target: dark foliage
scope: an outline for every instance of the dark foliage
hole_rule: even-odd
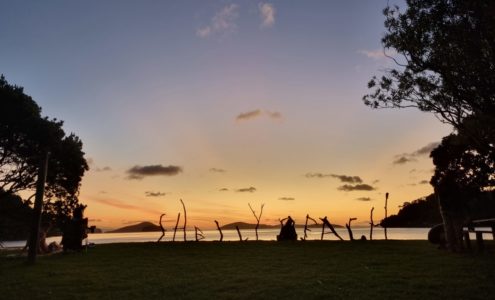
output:
[[[29,222],[32,214],[32,210],[27,203],[26,203],[18,196],[0,191],[0,241],[13,240],[26,240],[29,234]]]
[[[451,124],[458,128],[465,117],[482,112],[494,114],[495,104],[495,2],[488,0],[408,0],[406,12],[400,12],[399,7],[388,7],[384,10],[386,33],[382,40],[385,52],[396,52],[397,67],[390,70],[379,79],[375,77],[368,83],[369,89],[375,89],[372,93],[363,97],[366,104],[374,108],[393,107],[397,108],[408,107],[416,107],[423,111],[433,112],[440,120]]]
[[[418,199],[411,202],[405,202],[397,215],[392,215],[382,220],[380,224],[381,226],[392,227],[429,227],[442,222],[437,200],[434,194],[432,194],[424,198]]]
[[[442,140],[441,145],[431,153],[436,169],[431,181],[439,200],[440,210],[446,231],[447,245],[452,251],[462,248],[462,226],[471,216],[469,211],[474,199],[479,198],[483,191],[493,190],[495,181],[495,2],[490,0],[407,0],[407,9],[402,12],[397,6],[384,8],[386,33],[382,40],[385,52],[393,54],[396,67],[389,70],[380,78],[373,77],[367,86],[374,91],[363,97],[365,104],[373,108],[396,108],[415,107],[423,111],[434,113],[440,121],[451,124],[456,131]]]
[[[50,151],[50,155],[45,194],[46,201],[43,208],[50,214],[68,217],[78,202],[77,197],[81,180],[88,166],[84,156],[81,140],[74,134],[67,135],[62,128],[63,122],[56,119],[50,119],[41,116],[41,109],[30,96],[24,94],[23,88],[9,84],[2,75],[0,79],[0,190],[13,194],[23,191],[30,191],[34,193],[38,169],[45,153]]]

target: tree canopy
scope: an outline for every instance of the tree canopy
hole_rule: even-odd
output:
[[[380,78],[374,77],[367,86],[374,91],[363,97],[365,104],[375,108],[393,108],[416,107],[423,111],[433,112],[441,121],[451,124],[458,129],[466,117],[475,114],[488,114],[493,116],[495,112],[495,2],[488,0],[407,0],[407,10],[402,13],[398,7],[388,7],[384,9],[386,33],[382,39],[385,53],[396,53],[392,58],[397,62],[396,67],[389,70]]]
[[[62,127],[64,122],[54,119],[50,119],[41,115],[41,109],[31,97],[25,94],[22,87],[10,85],[2,74],[0,78],[0,190],[13,194],[23,191],[34,191],[36,183],[37,171],[46,151],[50,152],[50,156],[45,193],[45,210],[55,213],[69,215],[78,202],[77,198],[82,177],[88,168],[82,149],[82,141],[73,133],[66,135]]]
[[[469,202],[478,197],[485,191],[495,189],[495,1],[487,0],[407,0],[407,10],[401,11],[398,6],[384,8],[386,33],[382,39],[385,54],[395,61],[395,67],[388,70],[378,79],[375,75],[368,84],[371,93],[363,97],[365,104],[373,108],[399,108],[414,107],[426,112],[431,112],[441,121],[452,125],[455,131],[443,139],[441,144],[431,153],[436,169],[431,181],[439,200],[449,248],[455,250],[462,246],[462,226],[470,217],[468,213]]]
[[[432,182],[434,186],[454,180],[461,188],[475,191],[474,184],[478,184],[477,189],[493,187],[495,170],[495,2],[488,0],[407,0],[407,10],[401,12],[398,6],[384,8],[386,33],[382,39],[384,53],[396,53],[391,57],[396,63],[395,67],[386,71],[381,78],[373,77],[367,86],[373,91],[363,97],[365,104],[373,108],[396,108],[415,107],[423,111],[434,113],[441,121],[453,125],[455,132],[448,137],[444,138],[440,147],[432,153],[437,170]]]

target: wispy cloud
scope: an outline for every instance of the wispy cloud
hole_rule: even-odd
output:
[[[263,28],[267,28],[272,27],[275,23],[275,17],[276,11],[274,5],[269,3],[259,3],[258,7],[259,9],[260,16],[262,21],[260,27]]]
[[[196,34],[198,37],[205,38],[217,34],[224,35],[233,33],[237,30],[237,26],[236,21],[239,15],[238,11],[240,7],[236,4],[230,4],[225,6],[219,11],[213,17],[208,25],[201,27],[196,30]]]
[[[293,201],[296,199],[293,197],[281,197],[279,198],[278,199],[278,200],[287,201]]]
[[[382,59],[386,57],[383,51],[384,50],[378,49],[380,50],[358,50],[357,53],[364,55],[369,58],[376,59],[374,60]]]
[[[236,192],[247,192],[252,193],[256,191],[256,188],[254,187],[250,187],[248,188],[241,188],[236,190]]]
[[[275,112],[265,111],[265,112],[269,118],[276,120],[278,119],[282,119],[283,116],[282,115],[280,112]]]
[[[355,200],[361,201],[365,201],[365,202],[373,200],[369,197],[360,197],[355,199]]]
[[[104,172],[113,170],[110,168],[112,167],[106,166],[102,168],[97,167],[95,170],[97,172]]]
[[[339,187],[338,186],[338,190],[345,191],[371,191],[376,189],[376,188],[370,185],[366,184],[356,184],[354,185],[346,184]]]
[[[146,197],[162,197],[166,195],[166,193],[157,191],[159,192],[146,191],[145,194]]]
[[[219,168],[210,168],[209,171],[213,173],[225,173],[226,171],[226,170]]]
[[[219,191],[229,191],[229,189],[227,188],[220,188]]]
[[[242,113],[241,113],[236,117],[236,121],[246,121],[256,119],[264,116],[269,118],[273,120],[279,120],[283,118],[282,114],[279,112],[274,112],[265,110],[257,109],[255,110],[250,111]]]
[[[393,57],[397,54],[396,51],[392,50],[387,50],[385,53],[383,49],[379,49],[371,50],[361,49],[363,50],[358,50],[357,53],[365,56],[374,60],[380,60],[385,59],[388,57],[386,56]]]
[[[325,178],[329,177],[338,179],[342,182],[349,183],[363,183],[362,179],[358,176],[341,175],[335,174],[314,173],[308,173],[304,175],[306,176],[304,177],[311,178]]]
[[[147,213],[156,214],[156,215],[160,213],[160,212],[144,207],[137,206],[124,203],[120,201],[107,199],[93,199],[93,201],[110,206],[121,209],[131,210],[135,211],[139,211]]]
[[[417,158],[427,156],[431,153],[432,150],[436,148],[439,144],[438,142],[432,142],[421,148],[410,153],[407,153],[396,155],[393,164],[400,164],[398,165],[405,164],[411,162],[417,161]],[[413,172],[411,169],[411,173]]]
[[[413,156],[427,156],[441,143],[437,142],[433,142],[417,150],[412,153]]]
[[[262,111],[258,109],[256,110],[255,110],[243,113],[240,113],[236,118],[237,121],[249,120],[257,118],[261,116],[262,112]]]
[[[160,165],[155,165],[141,166],[137,165],[126,171],[127,175],[128,173],[127,179],[135,179],[139,180],[145,177],[150,176],[173,176],[178,174],[182,172],[182,168],[178,166],[168,165],[170,166],[164,166]]]
[[[109,166],[101,167],[96,166],[94,159],[90,157],[86,158],[86,160],[88,165],[92,171],[101,172],[110,171],[112,170]]]
[[[422,185],[429,184],[429,181],[427,180],[423,180],[418,183],[418,184]]]
[[[418,161],[414,158],[406,155],[402,155],[402,156],[395,157],[397,158],[393,161],[393,164],[397,164],[399,165],[409,163],[407,162],[411,162]]]

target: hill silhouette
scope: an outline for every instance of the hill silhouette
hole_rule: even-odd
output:
[[[409,202],[404,202],[397,215],[392,215],[381,221],[380,225],[388,227],[429,227],[443,222],[440,212],[438,201],[434,194],[429,194],[431,195]],[[495,217],[495,201],[492,200],[495,198],[495,192],[485,192],[477,198],[465,202],[468,209],[469,214],[472,219],[482,219]]]
[[[255,229],[256,225],[257,224],[253,224],[242,222],[233,222],[235,223],[231,223],[221,226],[220,228],[223,230],[235,230],[237,225],[239,228],[240,229]],[[273,225],[259,224],[258,230],[259,229],[271,229],[278,228],[281,226],[277,225]]]
[[[107,232],[109,233],[121,233],[142,232],[148,232],[161,231],[160,227],[150,222],[142,222],[140,223],[131,225],[120,228],[110,231]]]

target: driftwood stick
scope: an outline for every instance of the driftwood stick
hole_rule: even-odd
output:
[[[161,214],[159,222],[160,228],[162,232],[162,235],[160,237],[157,241],[157,243],[160,242],[165,235],[166,230],[162,224],[162,218],[167,214]]]
[[[304,238],[303,236],[302,240],[306,240],[307,236],[307,231],[311,231],[312,230],[308,228],[308,220],[309,220],[313,221],[316,225],[318,224],[316,220],[310,217],[307,213],[306,220],[304,228]]]
[[[372,240],[373,233],[373,229],[375,225],[373,219],[373,214],[374,208],[373,206],[370,212],[370,240]]]
[[[195,238],[196,242],[200,241],[200,240],[204,239],[204,235],[202,231],[198,227],[194,226],[195,230]]]
[[[385,208],[384,206],[385,212],[385,220],[387,217],[387,208],[389,195],[388,191],[385,195]],[[382,226],[384,229],[385,240],[389,239],[387,237],[387,227],[382,225]]]
[[[182,199],[180,199],[180,201],[183,207],[184,213],[184,225],[183,229],[184,237],[184,241],[187,241],[186,230],[187,220],[186,209],[184,203]]]
[[[326,234],[324,230],[325,230],[325,226],[327,226],[335,236],[341,240],[343,240],[343,239],[336,231],[331,223],[329,222],[327,217],[325,216],[324,218],[320,218],[320,219],[323,223],[322,233],[321,237],[322,241],[323,239],[324,234]]]
[[[236,226],[236,228],[239,238],[241,242],[243,241],[242,236],[240,230],[238,226]]]
[[[325,232],[325,223],[322,223],[322,229],[321,236],[321,240],[323,240]],[[322,220],[321,217],[320,220]]]
[[[248,205],[252,212],[254,216],[257,221],[256,227],[255,228],[256,240],[258,240],[258,231],[259,225],[261,218],[263,212],[264,204],[261,205],[261,207],[259,215],[256,215],[256,213],[249,203],[248,204]]]
[[[346,227],[348,231],[349,235],[351,241],[354,241],[353,234],[351,228],[351,222],[355,220],[357,220],[357,218],[350,218],[348,223],[346,223]]]
[[[223,234],[221,229],[217,220],[213,221],[215,222],[218,230],[220,234],[220,242],[224,241],[223,240]]]
[[[179,211],[177,218],[176,224],[174,228],[174,232],[172,241],[175,241],[176,233],[176,232],[178,228],[178,224],[180,219],[180,213]]]

